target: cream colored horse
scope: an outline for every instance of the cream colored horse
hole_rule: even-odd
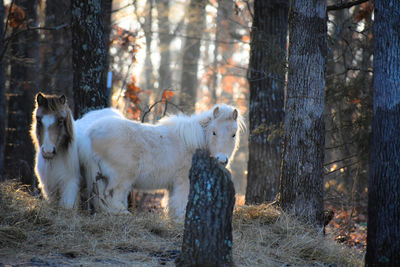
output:
[[[189,188],[189,172],[192,156],[196,149],[205,148],[224,165],[228,165],[237,150],[240,138],[239,133],[244,126],[242,118],[236,109],[230,106],[221,104],[216,106],[212,109],[197,115],[187,116],[183,115],[171,116],[161,120],[158,124],[154,125],[140,123],[115,116],[108,117],[96,120],[87,130],[84,137],[86,145],[80,154],[87,160],[85,164],[87,182],[95,193],[94,200],[95,208],[113,213],[127,213],[127,196],[132,187],[139,190],[146,190],[167,189],[169,193],[168,210],[171,215],[180,219],[184,218]]]
[[[61,207],[72,208],[77,205],[78,194],[80,181],[80,175],[78,157],[78,152],[73,119],[71,111],[67,104],[65,96],[45,95],[39,92],[36,97],[36,106],[33,115],[33,121],[31,131],[31,136],[36,149],[35,173],[39,181],[39,188],[41,188],[43,196],[53,202],[58,201]]]

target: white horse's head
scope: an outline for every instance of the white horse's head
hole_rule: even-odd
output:
[[[59,152],[65,150],[74,138],[73,121],[71,112],[66,102],[66,98],[64,95],[60,96],[46,95],[38,93],[36,97],[36,107],[33,113],[33,120],[31,134],[34,143],[37,149],[39,149],[44,159],[51,159]]]
[[[206,140],[206,145],[212,156],[216,158],[220,163],[226,166],[232,159],[239,145],[240,139],[240,132],[244,127],[243,119],[239,113],[234,107],[222,104],[219,104],[214,107],[207,119],[202,121],[201,123],[204,127]]]

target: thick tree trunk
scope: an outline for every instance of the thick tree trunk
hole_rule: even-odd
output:
[[[289,51],[288,62],[289,66],[285,118],[285,134],[280,191],[280,199],[281,207],[285,210],[289,210],[311,222],[319,225],[323,225],[323,183],[324,139],[325,133],[323,112],[324,108],[325,66],[325,59],[327,51],[326,40],[326,0],[311,1],[307,0],[299,0],[293,2],[289,12]]]
[[[399,33],[400,23],[400,1],[375,0],[374,44],[374,87],[373,110],[371,164],[369,185],[368,216],[368,226],[366,266],[400,266],[400,143],[400,90],[400,37]]]
[[[71,57],[72,53],[71,44],[71,30],[68,26],[59,30],[46,31],[41,51],[42,62],[40,79],[40,88],[48,93],[61,94],[65,94],[71,101],[73,96],[72,89],[73,76],[72,73],[72,62]],[[70,0],[64,1],[46,1],[46,11],[45,26],[48,27],[56,27],[62,25],[67,25],[71,22]]]
[[[0,60],[0,183],[3,179],[4,167],[4,151],[6,138],[5,137],[6,131],[5,133],[6,127],[6,104],[5,81],[4,56]],[[5,10],[3,0],[0,3],[0,36],[3,36],[4,32],[4,18]],[[0,38],[0,55],[4,48],[3,38]]]
[[[177,266],[232,266],[232,214],[235,201],[235,192],[230,173],[205,151],[198,150],[193,157],[189,176],[190,182],[190,190],[188,203],[186,209],[185,224],[181,255],[177,262]]]
[[[104,43],[104,27],[102,15],[102,1],[98,0],[88,1],[72,0],[72,44],[73,54],[72,58],[73,68],[73,86],[75,110],[75,118],[79,118],[88,111],[108,106],[109,100],[104,76],[105,72],[107,52]]]
[[[34,96],[38,89],[38,57],[39,48],[38,35],[37,31],[28,31],[19,34],[13,40],[10,53],[11,53],[10,62],[11,66],[10,83],[8,93],[8,119],[5,155],[5,163],[6,177],[14,179],[19,179],[22,183],[29,184],[34,184],[33,174],[34,156],[34,149],[30,135],[31,115],[34,108]],[[14,3],[22,8],[25,12],[26,20],[30,27],[37,27],[37,0],[19,0]],[[20,31],[20,29],[14,29],[14,33]]]
[[[189,115],[195,111],[195,107],[198,84],[197,74],[198,70],[198,63],[200,56],[200,50],[202,34],[205,28],[205,8],[208,2],[205,0],[191,0],[186,12],[188,19],[186,31],[186,38],[183,50],[182,70],[181,81],[181,86],[180,105]]]
[[[250,102],[249,117],[250,121],[249,154],[246,199],[246,204],[259,204],[266,201],[272,201],[278,193],[280,173],[282,146],[282,140],[280,128],[284,117],[284,93],[287,32],[288,0],[279,0],[269,1],[255,0],[254,5],[254,18],[251,35],[251,47],[248,79],[250,86]],[[273,139],[268,137],[274,135]]]

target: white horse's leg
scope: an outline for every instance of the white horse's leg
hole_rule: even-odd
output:
[[[175,184],[172,190],[169,191],[168,210],[169,215],[174,218],[181,222],[184,220],[188,198],[189,192],[189,181],[187,182],[183,182],[179,184]]]
[[[69,208],[74,208],[76,202],[77,194],[79,190],[79,181],[75,179],[73,179],[67,183],[61,192],[60,204],[62,207]]]
[[[104,162],[101,163],[102,175],[95,179],[97,188],[98,198],[97,202],[101,210],[106,211],[112,214],[130,214],[127,209],[127,195],[130,190],[132,181],[129,179],[121,179],[117,172],[110,166]]]
[[[127,208],[127,198],[128,198],[127,194],[128,193],[115,191],[116,196],[115,194],[113,197],[109,198],[110,207],[109,208],[110,212],[114,214],[130,214],[130,213]]]

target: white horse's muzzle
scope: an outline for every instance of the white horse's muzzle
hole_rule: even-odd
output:
[[[215,155],[215,157],[219,162],[220,163],[225,166],[228,164],[229,159],[225,154],[219,153]]]

